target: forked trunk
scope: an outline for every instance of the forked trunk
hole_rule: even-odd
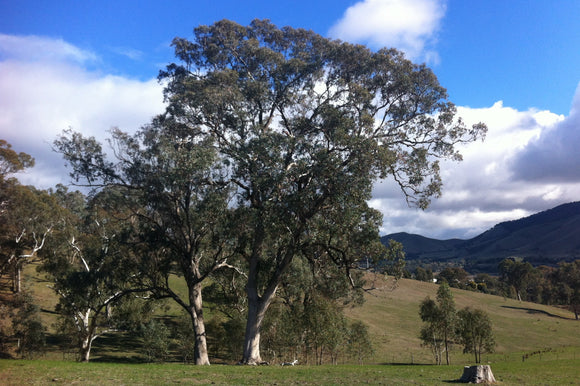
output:
[[[261,358],[260,349],[261,328],[262,320],[259,320],[256,310],[255,312],[256,307],[249,307],[247,323],[245,333],[243,357],[241,364],[252,365],[258,365],[263,362]]]
[[[83,362],[89,362],[90,358],[90,353],[92,344],[92,340],[90,336],[87,336],[82,339],[79,355],[80,353],[80,361]]]
[[[275,295],[276,289],[276,285],[268,291],[261,297],[258,296],[257,289],[253,280],[249,280],[247,289],[248,293],[248,314],[245,334],[242,364],[251,365],[258,365],[263,363],[260,352],[260,347],[261,329],[265,314]]]
[[[79,334],[80,339],[79,354],[79,360],[82,362],[89,362],[91,349],[94,338],[94,318],[91,322],[91,319],[90,319],[92,311],[90,309],[83,312],[79,312],[77,326]]]

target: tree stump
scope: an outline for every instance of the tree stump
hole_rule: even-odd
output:
[[[479,365],[475,366],[468,366],[464,367],[464,371],[462,376],[459,381],[466,383],[495,383],[496,381],[489,365]]]

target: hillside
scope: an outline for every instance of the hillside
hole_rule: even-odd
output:
[[[515,256],[521,257],[535,265],[554,265],[560,261],[570,261],[580,258],[580,201],[566,204],[517,220],[500,223],[481,234],[469,240],[461,240],[457,239],[445,240],[430,239],[422,236],[405,233],[397,233],[384,236],[380,239],[385,243],[392,239],[402,243],[409,261],[417,260],[424,264],[435,262],[451,262],[462,264],[467,271],[474,273],[481,272],[496,273],[498,263],[506,257]]]
[[[508,299],[501,297],[452,288],[457,309],[468,306],[486,311],[492,320],[495,338],[498,343],[495,354],[484,356],[484,361],[500,357],[515,360],[521,359],[521,353],[542,350],[549,348],[554,349],[572,346],[580,349],[580,324],[571,312],[554,307]],[[435,298],[438,285],[406,279],[400,280],[398,286],[393,290],[393,283],[378,278],[375,284],[377,288],[366,294],[364,305],[359,308],[347,309],[347,314],[350,318],[364,321],[369,327],[375,343],[375,362],[380,363],[432,363],[432,357],[427,349],[422,348],[418,336],[422,324],[418,314],[420,303],[428,296]],[[455,364],[472,361],[472,356],[462,354],[461,349],[457,348],[453,351],[452,360]]]
[[[365,293],[365,302],[362,307],[349,308],[344,311],[349,319],[363,321],[369,328],[375,352],[373,358],[367,363],[432,363],[432,357],[428,349],[421,347],[418,335],[422,324],[418,313],[420,303],[428,296],[435,298],[438,285],[406,279],[401,279],[395,287],[391,279],[387,280],[383,275],[368,274],[368,287],[375,288]],[[496,354],[484,356],[485,361],[497,359],[519,361],[522,354],[547,349],[562,349],[569,347],[580,356],[580,324],[571,312],[558,308],[452,288],[456,304],[458,309],[468,306],[482,309],[488,313],[493,321],[495,338],[498,344]],[[93,360],[127,360],[135,355],[134,341],[127,346],[127,339],[118,334],[112,334],[106,339],[96,339],[93,351]],[[46,286],[46,282],[39,280],[29,268],[28,283],[42,311],[45,324],[52,330],[55,317],[53,312],[55,303],[54,295]],[[463,354],[459,347],[453,350],[453,360],[455,364],[472,362],[471,355]],[[44,358],[62,358],[63,354],[55,347],[49,347],[49,352]],[[169,307],[163,309],[164,316],[174,320],[176,314]],[[212,312],[207,312],[208,321],[212,316]]]

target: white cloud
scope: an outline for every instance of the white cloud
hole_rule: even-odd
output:
[[[108,136],[107,130],[113,127],[128,131],[134,131],[144,124],[148,123],[153,116],[163,111],[162,88],[155,79],[143,82],[87,70],[83,63],[95,57],[63,41],[37,37],[24,38],[4,36],[0,41],[0,52],[7,54],[0,62],[0,137],[12,144],[14,149],[31,154],[36,160],[36,166],[19,177],[22,182],[42,188],[50,187],[60,182],[69,183],[68,171],[63,168],[64,162],[59,155],[52,152],[51,145],[58,134],[69,127],[84,134],[102,140]],[[31,56],[26,53],[34,50],[39,41],[46,44],[45,53]],[[20,51],[16,53],[12,47],[16,39],[20,45]],[[50,46],[54,51],[52,55],[49,50]]]
[[[73,61],[79,63],[98,60],[98,56],[90,51],[81,49],[62,40],[39,36],[20,36],[0,34],[0,57],[9,58],[15,60],[30,62],[31,61]]]
[[[440,27],[440,23],[445,14],[447,3],[443,0],[363,0],[348,8],[343,17],[329,31],[330,36],[347,41],[367,44],[375,48],[388,47],[394,47],[406,53],[409,58],[415,60],[420,59],[435,63],[438,57],[436,52],[429,47],[436,41],[436,35]]]
[[[136,49],[125,47],[112,47],[111,50],[115,53],[119,55],[123,56],[135,61],[136,60],[141,60],[143,57],[144,53],[141,51]]]
[[[511,166],[514,178],[519,180],[532,181],[559,182],[571,182],[580,183],[580,153],[577,148],[580,143],[580,83],[576,91],[571,111],[569,116],[553,125],[549,130],[544,130],[524,147],[521,152],[514,156]]]
[[[576,109],[567,117],[544,111],[533,109],[521,111],[506,106],[500,101],[490,107],[475,109],[467,107],[458,107],[458,114],[463,117],[467,125],[482,121],[489,125],[486,141],[471,143],[462,147],[463,162],[442,162],[441,169],[444,185],[442,198],[433,201],[432,205],[425,211],[408,208],[401,193],[392,181],[386,181],[375,187],[371,205],[384,213],[383,234],[398,232],[418,233],[428,237],[441,238],[459,237],[468,238],[476,236],[499,222],[520,218],[568,202],[577,201],[580,196],[580,179],[569,179],[564,183],[530,179],[526,180],[514,178],[513,161],[525,156],[528,162],[520,165],[522,169],[516,171],[522,174],[540,170],[545,159],[535,154],[537,158],[533,159],[527,155],[530,149],[545,149],[544,155],[550,154],[559,161],[574,159],[569,165],[580,160],[580,153],[571,151],[580,139],[570,142],[568,155],[554,154],[553,149],[543,147],[547,143],[541,140],[548,137],[560,137],[561,129],[569,135],[580,132],[580,126],[573,132],[569,123],[574,120]],[[580,106],[576,101],[575,106]]]

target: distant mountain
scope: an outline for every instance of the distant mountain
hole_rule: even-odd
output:
[[[387,245],[389,238],[398,241],[403,244],[408,261],[425,264],[432,263],[451,263],[461,265],[468,271],[472,273],[483,272],[496,273],[498,263],[506,257],[515,256],[521,257],[535,265],[554,265],[560,261],[568,261],[580,259],[580,202],[572,202],[521,219],[499,223],[492,228],[469,240],[452,239],[448,240],[439,240],[406,233],[396,233],[384,236],[380,239]]]

